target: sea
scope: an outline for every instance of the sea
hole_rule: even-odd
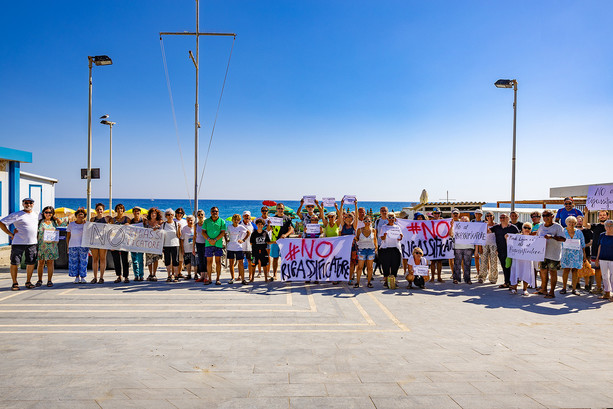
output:
[[[204,199],[198,201],[199,208],[205,210],[205,214],[208,218],[210,212],[210,208],[214,206],[218,207],[220,212],[220,217],[225,219],[235,214],[242,214],[243,211],[249,210],[253,216],[259,216],[263,200],[229,200],[225,199],[214,200]],[[193,214],[193,201],[186,199],[148,199],[126,198],[113,198],[113,207],[121,203],[128,210],[136,206],[148,209],[154,207],[163,210],[170,208],[174,210],[181,206],[186,211],[186,215]],[[367,208],[365,209],[374,213],[379,213],[379,208],[386,205],[390,211],[400,211],[404,207],[409,207],[414,206],[417,202],[372,201],[359,201],[358,206]],[[55,208],[65,207],[76,209],[80,207],[86,208],[86,199],[82,198],[56,198]],[[296,212],[301,202],[294,200],[282,200],[286,207],[288,206]],[[103,203],[108,209],[108,198],[92,198],[92,208],[98,203]],[[487,203],[483,207],[496,207],[496,203]],[[517,208],[532,206],[526,205],[517,204]],[[499,207],[510,207],[509,203]],[[333,208],[326,208],[330,210]]]
[[[220,216],[224,219],[230,217],[234,214],[242,214],[244,210],[249,210],[253,216],[258,216],[261,214],[262,200],[214,200],[204,199],[198,201],[198,207],[204,210],[207,217],[209,216],[210,208],[214,206],[219,208]],[[181,206],[186,211],[186,215],[193,214],[193,201],[186,199],[143,199],[113,198],[113,207],[121,203],[128,210],[136,206],[142,207],[147,209],[154,207],[163,210],[170,208],[174,210]],[[379,212],[380,207],[386,206],[393,211],[400,211],[404,207],[413,206],[414,202],[363,201],[362,201],[357,203],[361,207],[365,207],[367,211]],[[56,208],[65,207],[76,209],[80,207],[87,207],[86,199],[82,198],[56,198],[55,205]],[[294,200],[282,200],[285,206],[288,206],[296,212],[301,202]],[[103,203],[108,209],[108,198],[92,198],[92,208],[98,203]]]

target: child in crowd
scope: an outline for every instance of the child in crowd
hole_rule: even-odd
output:
[[[264,222],[260,217],[255,221],[257,230],[252,233],[250,239],[254,265],[257,266],[259,272],[264,268],[265,281],[273,281],[273,278],[268,279],[269,264],[269,258],[267,246],[271,241],[269,235],[264,229]],[[250,282],[254,280],[252,274],[250,277]]]

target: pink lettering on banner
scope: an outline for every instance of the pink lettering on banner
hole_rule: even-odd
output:
[[[322,258],[325,258],[332,254],[334,248],[333,244],[328,241],[321,241],[317,244],[316,251],[317,255]],[[321,251],[320,253],[320,248],[324,245],[328,246],[328,252],[324,255]]]
[[[405,228],[409,233],[416,234],[422,232],[425,239],[434,238],[439,238],[443,239],[450,236],[450,227],[449,223],[445,220],[438,221],[431,221],[411,222],[407,224]]]

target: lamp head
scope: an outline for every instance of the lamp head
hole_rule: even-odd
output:
[[[110,126],[115,125],[115,122],[112,122],[105,119],[105,120],[100,121],[101,124],[109,125]]]
[[[515,80],[505,79],[500,79],[494,83],[497,88],[512,88],[516,81]]]
[[[98,56],[94,56],[92,59],[95,65],[99,66],[108,65],[112,65],[112,61],[111,58],[106,55],[102,55]]]

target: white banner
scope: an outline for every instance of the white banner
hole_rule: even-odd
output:
[[[123,225],[109,224],[86,222],[83,233],[81,246],[85,247],[148,253],[158,254],[162,254],[162,249],[164,242],[164,232],[161,230],[156,230],[128,225]]]
[[[453,226],[454,240],[455,244],[476,245],[485,245],[487,232],[487,227],[486,223],[474,222],[454,222]]]
[[[305,239],[281,239],[277,241],[280,249],[281,265],[281,280],[286,281],[349,281],[349,270],[352,244],[354,235],[340,237]]]
[[[546,239],[543,237],[518,234],[509,234],[507,238],[507,257],[518,260],[543,261],[545,257]]]
[[[343,198],[344,205],[351,205],[355,204],[356,200],[356,196],[354,195],[345,195]]]
[[[423,256],[429,260],[441,260],[454,258],[453,244],[453,240],[450,235],[451,219],[431,220],[419,220],[397,219],[397,224],[402,228],[403,238],[401,241],[402,255],[402,259],[408,259],[411,255],[415,247],[420,247],[424,252]]]
[[[613,185],[595,185],[588,187],[588,193],[586,203],[587,208],[591,211],[594,210],[613,210]]]

